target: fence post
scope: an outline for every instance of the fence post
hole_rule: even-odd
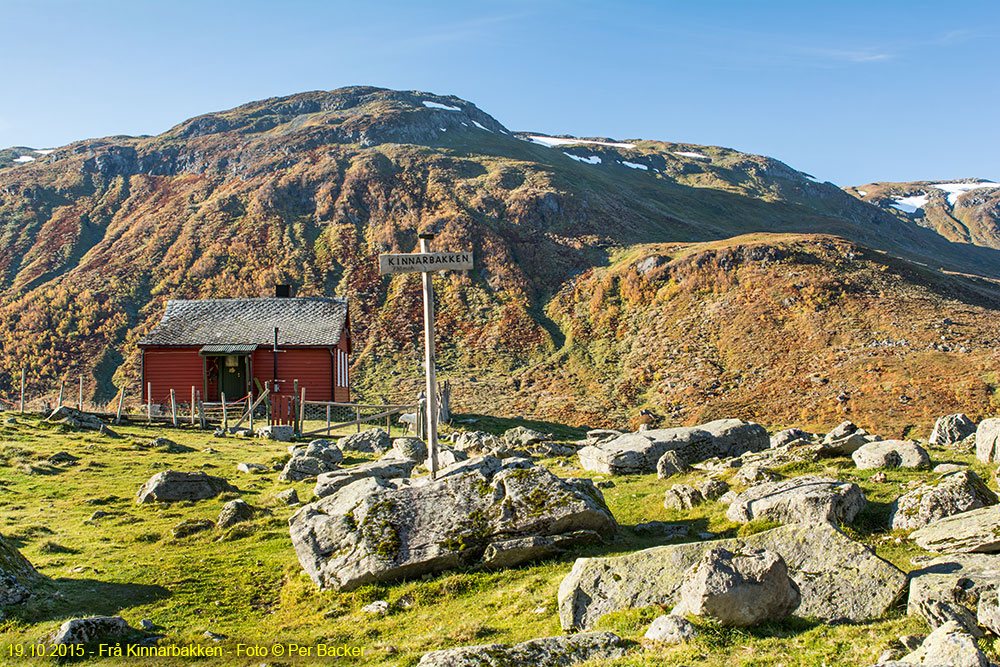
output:
[[[23,414],[24,412],[24,405],[25,383],[25,371],[22,366],[21,372],[20,393],[20,413]]]
[[[254,405],[252,399],[253,396],[252,389],[248,399],[248,427],[252,435],[254,432],[253,417]]]
[[[116,425],[120,424],[121,415],[125,393],[125,386],[124,384],[120,390],[119,399],[116,414],[115,423]]]
[[[296,435],[299,433],[298,414],[298,404],[299,386],[298,381],[296,378],[293,382],[293,393],[291,399],[290,409],[291,411],[290,420],[293,427],[293,431]]]
[[[151,392],[151,383],[147,383],[147,423],[151,425],[151,399],[152,401]]]
[[[221,397],[223,416],[223,427],[224,431],[228,432],[228,417],[226,401],[226,397],[224,392],[222,392]]]
[[[331,406],[327,404],[326,409],[326,435],[328,436],[330,435],[331,419]]]
[[[205,413],[203,405],[201,398],[200,391],[197,392],[198,411],[199,417],[200,427],[203,431],[206,427],[206,422]]]
[[[57,404],[57,410],[62,407],[63,396],[64,390],[65,381],[61,379],[60,384],[58,399]]]
[[[193,385],[191,388],[190,421],[191,426],[195,426],[195,406],[196,390]]]
[[[305,414],[306,406],[305,402],[306,398],[306,389],[304,386],[301,390],[300,402],[299,407],[299,426],[301,431],[304,431]]]
[[[171,412],[172,424],[175,429],[178,425],[176,408],[175,390],[171,387],[170,392]]]
[[[78,405],[78,410],[82,412],[83,410],[83,378],[82,375],[79,379]]]

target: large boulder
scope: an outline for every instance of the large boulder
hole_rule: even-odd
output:
[[[781,556],[771,551],[749,548],[734,552],[716,547],[705,552],[700,561],[685,574],[679,593],[680,602],[670,613],[682,616],[689,614],[710,619],[724,626],[752,626],[764,621],[781,620],[793,612],[799,605],[801,599],[798,587],[789,577],[786,565]]]
[[[868,434],[850,421],[844,421],[825,435],[821,443],[821,453],[827,456],[850,456],[858,449],[869,442]]]
[[[456,435],[453,440],[453,446],[456,451],[461,451],[471,456],[489,455],[501,458],[513,455],[513,450],[507,441],[494,435],[479,431],[466,431]]]
[[[368,478],[379,480],[388,480],[404,478],[408,478],[416,465],[416,461],[409,459],[382,459],[372,462],[338,469],[334,471],[323,473],[318,476],[314,493],[319,499],[332,495],[342,488],[358,480]]]
[[[418,462],[424,462],[428,456],[428,448],[426,444],[418,438],[410,437],[403,437],[394,439],[392,447],[385,456],[393,458],[412,460]]]
[[[168,470],[154,475],[137,491],[137,504],[156,502],[173,502],[187,500],[198,500],[212,498],[224,492],[234,492],[240,490],[221,477],[210,476],[201,471],[191,472],[183,472]]]
[[[726,515],[729,520],[741,523],[747,523],[753,520],[762,519],[783,523],[819,521],[830,522],[834,524],[849,523],[866,504],[866,498],[857,484],[841,482],[835,479],[813,476],[803,476],[754,486],[737,496],[730,505]]]
[[[529,428],[518,426],[507,430],[503,435],[503,439],[513,448],[523,449],[531,445],[543,442],[550,439],[552,437]]]
[[[668,644],[680,643],[696,637],[698,633],[694,625],[684,617],[671,614],[664,614],[656,618],[645,633],[644,638],[651,641]]]
[[[746,452],[760,451],[771,447],[766,430],[758,424],[734,419],[722,419],[696,427],[686,427],[650,430],[625,434],[611,440],[582,448],[578,453],[582,467],[587,470],[607,474],[642,474],[655,472],[660,458],[668,451],[674,451],[683,463],[690,464],[700,462],[714,457],[725,458],[737,457]]]
[[[22,603],[28,599],[34,586],[39,581],[40,576],[31,564],[18,550],[18,549],[0,534],[0,607]]]
[[[67,406],[62,406],[57,408],[51,413],[47,419],[49,422],[62,424],[71,428],[97,431],[108,435],[112,437],[118,437],[117,434],[110,430],[103,421],[93,414],[74,409]]]
[[[910,580],[907,612],[912,615],[923,615],[921,610],[931,603],[940,602],[964,606],[971,611],[977,609],[982,599],[1000,583],[1000,555],[984,554],[962,554],[935,558],[923,564],[922,568],[910,572]]]
[[[916,541],[919,546],[930,551],[941,553],[1000,553],[1000,505],[993,505],[939,519],[911,533],[910,537]]]
[[[594,660],[611,660],[622,657],[635,645],[610,632],[595,632],[536,639],[517,644],[492,644],[455,648],[436,651],[425,654],[418,663],[418,667],[567,667]]]
[[[679,590],[688,569],[699,561],[708,549],[718,547],[733,551],[751,548],[766,549],[780,554],[788,567],[789,575],[800,589],[801,602],[796,614],[827,621],[872,619],[883,615],[906,589],[907,575],[877,556],[866,546],[852,540],[826,522],[783,526],[743,538],[660,546],[617,557],[579,558],[560,585],[558,597],[560,618],[564,629],[593,627],[599,618],[612,611],[658,605],[668,609],[679,602]]]
[[[224,529],[239,523],[248,521],[252,519],[254,515],[254,509],[242,499],[235,499],[226,503],[221,510],[216,525],[219,529]]]
[[[373,428],[341,438],[336,445],[343,451],[352,451],[381,454],[389,450],[392,445],[392,440],[389,434],[385,431],[379,428]]]
[[[856,450],[851,456],[858,469],[895,468],[922,468],[929,467],[930,459],[927,451],[913,441],[887,440],[868,443]]]
[[[978,426],[975,435],[975,441],[976,457],[982,462],[987,464],[1000,463],[1000,418],[991,418],[983,420]]]
[[[427,574],[480,562],[489,545],[524,537],[565,535],[579,531],[593,531],[602,536],[612,536],[618,528],[599,491],[589,480],[562,480],[541,466],[520,467],[484,467],[431,479],[391,481],[365,478],[297,511],[289,520],[292,541],[301,564],[318,587],[351,590],[362,585]]]
[[[975,509],[997,504],[998,498],[975,473],[970,471],[960,471],[946,474],[934,481],[923,485],[903,495],[892,504],[890,518],[891,527],[895,530],[915,530],[943,518]]]
[[[812,434],[798,428],[789,428],[777,432],[770,437],[770,448],[776,448],[783,447],[792,443],[800,441],[804,443],[812,440]]]
[[[936,422],[929,439],[929,444],[945,447],[961,441],[976,431],[976,425],[963,412],[940,417]]]

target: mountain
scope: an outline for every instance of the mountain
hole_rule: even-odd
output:
[[[381,277],[376,266],[378,252],[413,250],[418,231],[435,230],[434,249],[472,249],[477,257],[474,272],[436,276],[441,372],[463,386],[464,406],[610,424],[647,405],[683,421],[719,408],[745,414],[753,410],[753,386],[798,382],[803,368],[767,362],[804,348],[824,359],[837,344],[855,350],[873,341],[906,338],[911,346],[892,348],[907,359],[938,352],[951,363],[987,363],[989,335],[975,328],[995,314],[1000,250],[960,243],[768,157],[717,147],[644,140],[555,137],[512,131],[468,101],[429,93],[353,87],[270,99],[190,119],[158,136],[84,140],[48,152],[17,148],[0,151],[0,317],[0,392],[27,366],[32,391],[50,389],[59,377],[85,375],[89,395],[104,400],[139,374],[135,342],[155,324],[169,298],[264,296],[278,283],[294,283],[300,295],[335,294],[349,297],[355,347],[354,386],[372,400],[415,389],[419,382],[421,304],[417,276]],[[758,265],[769,286],[815,314],[777,321],[741,274]],[[828,418],[817,394],[857,381],[849,373],[800,396],[793,392],[773,401],[783,420],[791,409],[804,419]],[[899,424],[942,408],[948,400],[910,390]],[[967,352],[926,348],[930,330],[966,341]],[[769,358],[752,336],[736,336],[739,326],[786,340]],[[861,315],[866,308],[887,308],[908,323],[898,330]],[[988,409],[995,380],[985,371],[968,371],[981,380],[974,409]],[[963,313],[971,330],[937,332],[946,313]],[[684,341],[664,335],[701,311]],[[740,344],[762,365],[738,371]],[[655,360],[677,371],[673,380],[646,369]],[[684,300],[642,301],[663,290]],[[654,340],[678,352],[640,351]],[[646,272],[626,261],[633,256],[652,264]],[[743,306],[735,313],[717,303],[722,298]],[[679,408],[675,391],[690,393]]]
[[[949,240],[958,243],[1000,249],[1000,184],[981,179],[967,179],[939,182],[926,181],[903,183],[876,183],[849,188],[847,192],[877,206],[899,218],[933,230]]]

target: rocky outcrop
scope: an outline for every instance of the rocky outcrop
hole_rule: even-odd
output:
[[[940,417],[936,422],[929,439],[929,444],[946,447],[961,441],[976,431],[976,425],[963,412]]]
[[[935,558],[924,564],[922,568],[910,572],[910,581],[907,612],[912,615],[922,615],[922,609],[930,603],[939,602],[963,606],[972,611],[978,608],[982,599],[1000,583],[1000,556],[983,554],[962,554]]]
[[[813,435],[799,428],[789,428],[776,433],[770,437],[770,444],[771,448],[776,448],[783,447],[791,443],[798,441],[808,442],[812,440]]]
[[[821,442],[823,455],[830,456],[851,456],[855,451],[869,442],[868,434],[850,421],[845,421],[826,434]]]
[[[611,660],[623,657],[635,645],[610,632],[596,632],[536,639],[513,645],[493,644],[447,649],[424,654],[417,667],[567,667],[594,660]]]
[[[234,492],[240,490],[221,477],[210,476],[201,471],[191,472],[181,472],[169,470],[154,475],[137,491],[137,504],[156,502],[173,502],[185,500],[200,500],[214,497],[224,492]]]
[[[431,573],[480,562],[490,545],[512,559],[512,538],[568,536],[579,531],[592,531],[601,536],[611,536],[618,528],[599,491],[589,480],[562,480],[543,468],[514,459],[509,467],[490,457],[483,457],[482,465],[443,475],[438,479],[383,480],[367,477],[342,487],[318,501],[300,509],[289,520],[291,536],[301,565],[319,587],[350,590],[362,585]],[[522,547],[531,551],[539,546],[528,540]]]
[[[983,420],[978,426],[975,435],[975,446],[976,456],[979,461],[989,464],[1000,463],[1000,418],[991,418]]]
[[[674,475],[682,474],[691,468],[679,458],[676,452],[671,450],[664,453],[659,459],[656,466],[656,471],[658,479],[666,479]]]
[[[800,589],[801,602],[796,614],[828,621],[843,620],[859,621],[879,617],[906,591],[907,576],[893,565],[879,558],[867,547],[850,539],[827,522],[812,524],[793,524],[743,538],[660,546],[617,557],[577,559],[569,575],[561,583],[558,596],[560,618],[564,629],[592,627],[600,617],[612,611],[656,605],[669,608],[677,603],[684,574],[711,548],[723,548],[732,551],[750,548],[766,549],[780,554],[788,567],[789,575]]]
[[[887,440],[868,443],[857,449],[851,456],[858,469],[895,468],[922,468],[929,467],[930,457],[926,451],[914,442],[895,440]]]
[[[356,481],[367,478],[384,481],[409,477],[417,462],[410,459],[382,459],[372,462],[338,469],[334,471],[320,474],[313,492],[319,499],[332,495],[342,488]]]
[[[993,505],[983,508],[969,511],[940,519],[913,532],[910,536],[921,548],[940,553],[1000,553],[1000,505]]]
[[[977,645],[975,638],[965,632],[958,622],[948,622],[934,630],[915,651],[901,658],[900,663],[914,665],[960,667],[990,667],[991,663]]]
[[[62,424],[71,428],[97,431],[110,437],[115,438],[120,437],[113,431],[102,421],[95,415],[65,406],[61,406],[54,410],[46,420],[50,422]]]
[[[830,522],[834,524],[849,523],[866,504],[866,500],[859,486],[853,483],[845,483],[834,479],[815,476],[804,476],[754,486],[737,496],[730,505],[726,515],[729,520],[741,523],[762,519],[783,523],[819,521]]]
[[[680,602],[670,613],[682,616],[689,614],[706,618],[725,626],[752,626],[764,621],[784,619],[798,607],[801,599],[798,587],[789,577],[784,560],[776,553],[762,549],[747,548],[733,552],[717,546],[706,551],[700,561],[685,574],[679,592]]]
[[[915,530],[946,517],[976,509],[997,504],[998,498],[975,473],[970,471],[961,471],[946,474],[934,481],[920,486],[897,499],[891,506],[890,522],[893,530]]]
[[[287,462],[278,477],[279,481],[291,482],[314,478],[326,472],[330,472],[338,469],[338,465],[343,461],[343,454],[341,450],[335,443],[320,439],[311,442],[304,449],[300,447],[294,448],[291,459]]]
[[[706,500],[698,489],[690,485],[682,484],[677,484],[665,492],[664,507],[668,509],[683,510],[690,509],[701,504]]]
[[[28,599],[34,586],[39,581],[40,576],[26,558],[7,539],[0,535],[0,607],[22,603]]]
[[[770,448],[770,442],[765,429],[757,424],[734,419],[723,419],[699,426],[651,430],[622,435],[612,440],[585,447],[578,452],[582,468],[587,470],[607,474],[642,474],[655,472],[659,459],[668,451],[674,451],[681,461],[688,465],[715,457],[726,458],[739,456],[745,452],[759,451]]]

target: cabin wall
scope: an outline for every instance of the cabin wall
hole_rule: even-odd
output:
[[[192,385],[199,392],[203,391],[203,365],[198,346],[190,348],[148,348],[143,351],[143,373],[142,392],[143,402],[148,401],[147,388],[151,383],[152,403],[169,404],[170,390],[174,388],[177,403],[189,403]]]
[[[298,380],[299,390],[306,389],[306,400],[321,401],[334,401],[333,385],[334,379],[334,358],[327,348],[280,348],[277,354],[278,370],[278,394],[292,396],[294,391],[294,381]],[[253,353],[253,374],[263,384],[274,380],[274,352],[270,349],[259,349]]]

